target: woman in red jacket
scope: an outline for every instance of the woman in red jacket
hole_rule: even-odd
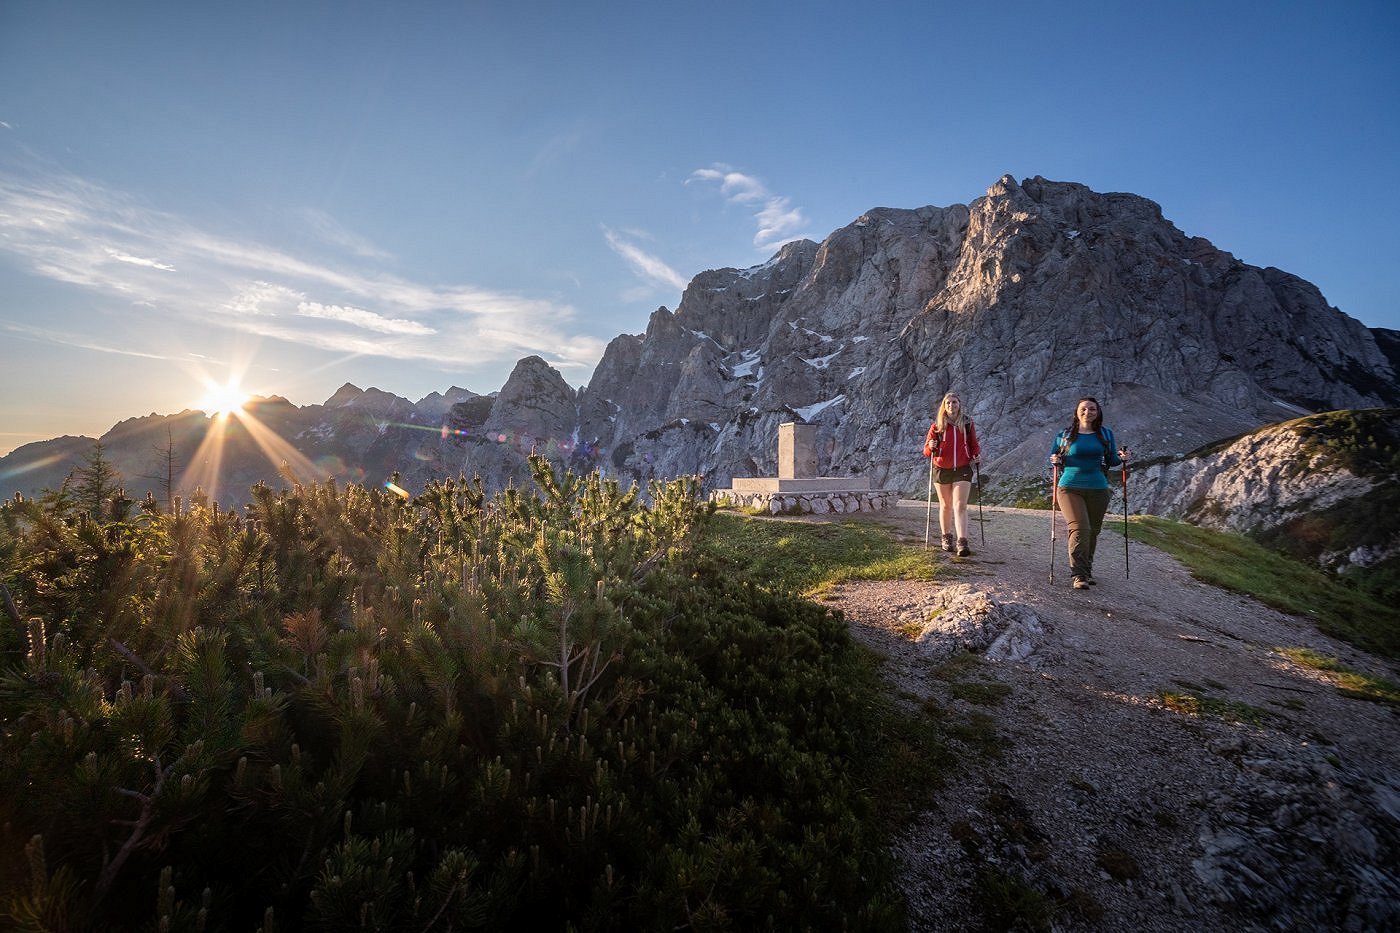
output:
[[[972,462],[980,462],[980,451],[974,423],[963,413],[958,395],[950,392],[941,401],[936,419],[930,426],[924,448],[924,457],[932,456],[934,480],[939,502],[939,518],[943,549],[962,557],[970,556],[967,538],[967,509],[973,476]]]

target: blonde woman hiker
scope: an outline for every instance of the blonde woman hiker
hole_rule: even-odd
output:
[[[967,509],[973,477],[973,463],[980,463],[980,449],[974,424],[964,413],[960,399],[955,393],[948,392],[939,404],[936,417],[929,428],[923,451],[924,456],[931,457],[932,486],[937,490],[942,549],[962,557],[969,557]]]

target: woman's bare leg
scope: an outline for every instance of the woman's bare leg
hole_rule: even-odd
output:
[[[953,534],[955,527],[955,486],[961,484],[945,484],[937,483],[935,487],[939,504],[939,515],[940,533],[944,535]]]
[[[968,538],[967,529],[967,511],[972,482],[966,481],[961,481],[951,485],[954,502],[954,521],[957,539],[964,539]]]

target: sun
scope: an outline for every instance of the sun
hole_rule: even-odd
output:
[[[222,385],[208,384],[206,393],[199,403],[199,407],[209,415],[226,416],[241,411],[250,398],[250,394],[234,381]]]

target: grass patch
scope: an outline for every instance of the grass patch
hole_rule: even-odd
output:
[[[1387,552],[1400,533],[1400,482],[1380,483],[1365,495],[1343,500],[1323,508],[1315,508],[1252,535],[1260,544],[1311,566],[1317,566],[1343,579],[1351,586],[1391,606],[1400,601],[1400,554],[1366,566],[1349,565],[1345,556],[1358,548]]]
[[[923,632],[924,624],[919,622],[908,622],[899,626],[897,630],[900,635],[905,638],[912,641],[918,639]]]
[[[996,729],[995,717],[978,711],[960,713],[944,706],[932,697],[928,697],[920,704],[920,711],[927,720],[935,724],[943,737],[959,744],[968,750],[989,759],[999,758],[1003,752],[1003,739]]]
[[[979,869],[976,884],[979,902],[988,930],[1016,930],[1051,931],[1057,905],[1020,875],[992,865],[984,865]]]
[[[1152,516],[1135,516],[1129,523],[1129,534],[1136,540],[1161,549],[1186,565],[1194,576],[1204,582],[1249,595],[1278,610],[1313,620],[1320,630],[1380,656],[1400,659],[1400,609],[1383,603],[1366,594],[1355,591],[1325,573],[1270,550],[1241,535],[1231,534]]]
[[[978,906],[982,914],[982,929],[993,931],[1051,931],[1057,928],[1057,920],[1069,917],[1082,919],[1093,926],[1103,918],[1103,909],[1093,898],[1080,889],[1071,889],[1066,896],[1053,896],[1043,892],[1016,871],[985,862],[978,867],[975,881]]]
[[[728,513],[715,513],[707,545],[722,557],[740,562],[771,587],[818,597],[840,583],[856,580],[929,580],[935,576],[935,565],[923,550],[894,542],[886,530],[862,522],[813,522],[751,517]]]
[[[1096,856],[1096,863],[1115,880],[1126,881],[1139,877],[1140,869],[1137,861],[1133,855],[1120,849],[1110,847],[1099,850]]]
[[[962,652],[951,656],[933,670],[934,677],[948,682],[949,693],[954,697],[977,705],[990,706],[997,705],[1012,693],[1012,687],[998,681],[978,678],[970,679],[981,670],[984,663],[980,656],[972,652]]]
[[[972,712],[957,720],[945,724],[946,735],[985,757],[993,759],[999,758],[1003,752],[1003,741],[996,729],[994,717],[984,713]]]
[[[1378,409],[1344,410],[1316,414],[1290,423],[1303,439],[1305,451],[1339,464],[1358,476],[1386,479],[1400,474],[1400,410],[1382,408]]]
[[[952,655],[932,670],[934,676],[942,680],[951,681],[962,679],[972,674],[980,669],[983,662],[977,654],[969,651],[965,651]]]
[[[1162,690],[1157,694],[1168,709],[1186,715],[1211,717],[1234,723],[1261,724],[1269,714],[1266,710],[1242,702],[1229,700],[1193,693],[1182,693]]]
[[[1288,648],[1279,650],[1283,654],[1300,665],[1325,673],[1337,688],[1343,693],[1354,698],[1400,706],[1400,685],[1385,678],[1367,674],[1351,669],[1336,659],[1307,648]]]
[[[1006,684],[994,681],[986,681],[978,680],[956,682],[949,685],[950,693],[955,697],[974,704],[986,706],[992,706],[1000,703],[1012,693],[1012,688]]]

